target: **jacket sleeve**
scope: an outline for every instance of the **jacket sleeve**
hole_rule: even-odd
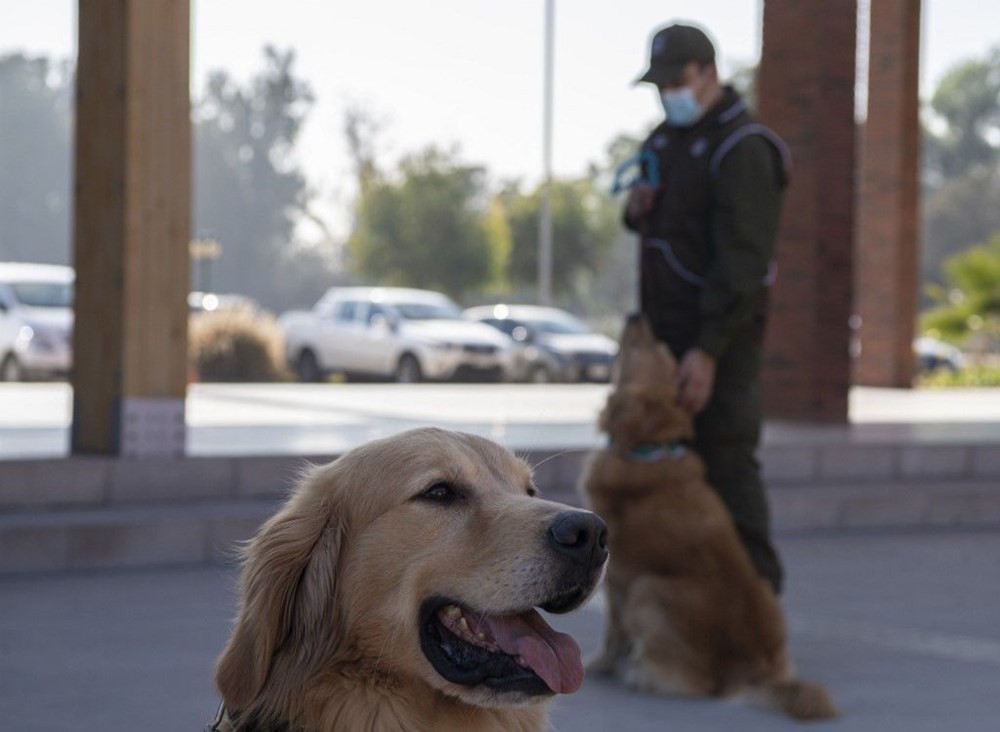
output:
[[[717,358],[723,354],[736,331],[751,321],[766,301],[766,281],[773,259],[784,186],[784,175],[777,152],[771,143],[759,135],[749,135],[736,144],[723,159],[713,185],[714,204],[710,222],[711,257],[700,299],[701,326],[696,346]]]
[[[627,202],[627,196],[626,198],[626,202],[622,207],[622,214],[621,221],[625,228],[636,233],[640,233],[640,225],[638,221],[629,214]]]

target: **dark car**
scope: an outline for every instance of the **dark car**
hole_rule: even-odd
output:
[[[618,350],[618,344],[607,336],[591,331],[581,320],[561,309],[541,306],[499,304],[469,308],[462,314],[467,318],[488,324],[507,334],[517,345],[513,376],[514,380],[534,382],[607,382],[610,377],[612,364]]]

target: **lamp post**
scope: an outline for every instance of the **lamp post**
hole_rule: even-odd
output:
[[[218,259],[222,256],[222,245],[214,239],[195,239],[190,242],[189,249],[191,259],[199,263],[197,271],[197,285],[199,290],[206,292],[211,291],[211,271],[212,261]]]
[[[555,0],[546,0],[545,16],[544,71],[543,106],[543,179],[538,240],[538,300],[540,305],[547,305],[551,304],[552,286],[552,215],[551,208],[553,87]]]

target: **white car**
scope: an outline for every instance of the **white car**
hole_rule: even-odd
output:
[[[319,381],[328,373],[338,372],[353,375],[393,379],[398,382],[471,378],[498,381],[507,379],[512,365],[513,349],[510,339],[489,326],[464,320],[456,304],[441,293],[407,288],[379,287],[346,287],[329,289],[311,311],[292,311],[278,318],[285,335],[287,359],[301,381]]]
[[[72,365],[72,344],[74,271],[70,267],[55,265],[0,262],[0,381],[21,381],[29,378],[66,377]]]

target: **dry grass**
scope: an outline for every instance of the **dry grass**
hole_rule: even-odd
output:
[[[189,321],[189,358],[192,369],[198,380],[206,382],[270,382],[291,380],[285,362],[283,333],[274,316],[246,307],[191,314]]]

